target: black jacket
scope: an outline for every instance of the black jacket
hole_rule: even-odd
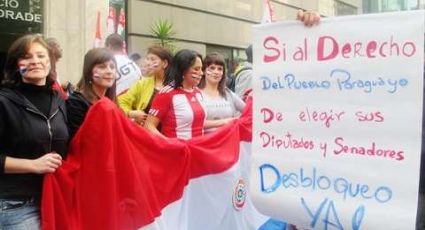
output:
[[[0,197],[15,196],[30,196],[39,197],[41,193],[42,179],[42,175],[32,174],[4,174],[4,161],[6,155],[17,158],[36,159],[47,153],[55,151],[64,157],[67,151],[68,137],[65,103],[56,93],[52,93],[50,112],[48,117],[42,113],[26,98],[19,91],[6,88],[0,90],[0,193]]]
[[[68,123],[68,127],[70,138],[71,139],[72,139],[82,124],[88,111],[92,104],[79,92],[78,93],[77,91],[72,94],[71,94],[66,102],[67,111]]]

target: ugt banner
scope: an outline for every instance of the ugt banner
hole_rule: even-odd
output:
[[[319,26],[306,28],[299,22],[288,22],[254,27],[254,92],[253,153],[250,188],[254,203],[260,212],[306,228],[319,229],[415,229],[421,145],[421,129],[423,90],[424,44],[424,11],[328,18],[322,20]]]

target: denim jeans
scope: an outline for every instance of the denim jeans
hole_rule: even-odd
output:
[[[20,200],[4,199],[0,199],[0,230],[40,230],[40,211],[39,204],[33,200]]]

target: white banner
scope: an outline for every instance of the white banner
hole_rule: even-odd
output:
[[[318,229],[414,229],[416,213],[420,162],[424,52],[424,11],[341,17],[322,19],[320,25],[310,28],[304,27],[301,22],[290,22],[254,27],[254,99],[253,161],[250,189],[255,204],[260,212],[307,228]]]

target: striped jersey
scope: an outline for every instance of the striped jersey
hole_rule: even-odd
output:
[[[149,114],[156,117],[160,120],[162,134],[168,137],[176,137],[182,139],[189,139],[193,137],[200,136],[203,134],[203,130],[204,122],[206,117],[204,108],[202,104],[202,95],[199,89],[195,88],[192,92],[188,92],[182,89],[175,89],[169,86],[166,86],[158,93],[152,103],[151,109],[149,110]]]

